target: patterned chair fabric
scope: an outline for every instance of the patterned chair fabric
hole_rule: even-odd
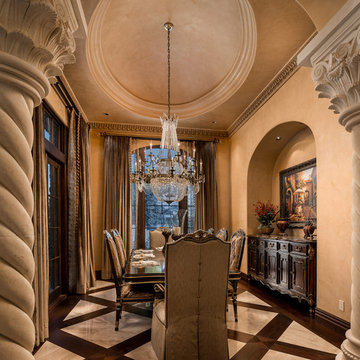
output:
[[[230,240],[231,248],[229,263],[229,267],[232,272],[238,273],[238,279],[228,282],[228,296],[232,299],[235,321],[238,322],[237,307],[237,283],[240,278],[240,270],[245,244],[245,237],[246,239],[245,233],[241,228],[232,235]]]
[[[192,234],[186,235],[176,242],[167,244],[165,278],[165,300],[158,303],[154,308],[153,313],[151,342],[158,359],[177,360],[208,359],[229,360],[227,340],[226,313],[228,269],[229,263],[230,244],[219,239],[212,234],[197,231],[196,235]]]
[[[231,245],[230,260],[230,271],[240,271],[240,268],[244,249],[245,241],[245,235],[244,230],[240,229],[234,233],[231,237],[230,241]]]
[[[112,229],[114,230],[111,230],[116,247],[122,270],[124,271],[126,263],[126,255],[125,246],[122,238],[118,231],[116,229]]]
[[[216,237],[220,238],[221,240],[226,241],[228,240],[228,233],[226,229],[225,228],[221,228],[216,234]]]
[[[154,300],[154,293],[152,285],[144,284],[138,284],[132,285],[128,284],[124,284],[122,280],[122,269],[118,255],[118,251],[116,246],[114,240],[109,232],[105,230],[104,233],[104,239],[109,256],[112,273],[114,280],[116,292],[116,312],[115,329],[117,332],[119,324],[119,320],[121,317],[122,307],[123,303],[128,303],[151,302]]]

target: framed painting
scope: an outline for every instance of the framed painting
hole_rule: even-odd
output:
[[[286,169],[280,172],[280,214],[281,218],[287,218],[289,222],[289,228],[300,228],[304,227],[307,221],[311,220],[316,228],[317,189],[316,160],[315,158]]]

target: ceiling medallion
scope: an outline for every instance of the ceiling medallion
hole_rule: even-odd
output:
[[[161,148],[162,150],[159,156],[154,156],[152,149],[152,143],[150,143],[150,155],[149,160],[142,161],[137,153],[135,165],[135,170],[131,177],[132,182],[136,184],[139,191],[144,191],[146,184],[150,184],[153,193],[158,201],[170,203],[180,201],[190,192],[198,193],[200,188],[200,184],[204,182],[203,167],[202,160],[199,164],[195,159],[195,148],[193,145],[193,156],[185,152],[180,150],[180,144],[178,140],[176,131],[178,118],[175,114],[171,114],[170,103],[171,87],[170,78],[170,33],[173,28],[173,24],[168,22],[163,25],[167,33],[168,71],[168,111],[160,117],[162,128]]]

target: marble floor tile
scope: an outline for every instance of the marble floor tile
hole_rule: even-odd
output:
[[[262,359],[263,360],[301,360],[308,359],[310,358],[306,358],[300,357],[285,353],[272,350],[269,350]]]
[[[151,342],[149,342],[145,344],[126,354],[125,355],[130,358],[136,360],[157,360],[157,357],[152,347]]]
[[[62,329],[64,331],[88,341],[107,348],[111,347],[140,333],[151,328],[151,318],[149,318],[123,311],[122,314],[119,325],[119,331],[114,331],[115,317],[115,311],[74,325],[69,326]]]
[[[330,343],[323,339],[319,336],[307,329],[298,323],[293,321],[285,331],[280,337],[278,341],[289,343],[317,350],[337,354],[340,350]]]
[[[239,301],[247,303],[265,306],[271,307],[271,306],[254,295],[247,291],[245,291],[240,294],[238,294],[237,299]]]
[[[84,358],[73,353],[48,341],[46,341],[36,353],[34,356],[36,360],[47,360],[51,359],[56,360],[80,360],[84,359]]]
[[[67,316],[64,320],[68,320],[79,316],[93,312],[102,309],[106,308],[106,306],[99,305],[88,301],[82,300],[81,299],[78,303]]]
[[[92,293],[88,295],[92,296],[115,302],[116,300],[116,292],[115,288],[111,289],[110,289],[93,293]]]
[[[91,290],[99,289],[109,286],[114,285],[114,283],[112,282],[101,280],[96,280],[95,286],[88,289]]]
[[[247,343],[240,342],[232,339],[228,339],[229,359],[230,357],[230,359]]]
[[[254,335],[256,334],[277,315],[277,313],[260,310],[254,309],[238,306],[238,322],[235,322],[232,306],[229,305],[229,310],[227,313],[227,325],[228,329],[230,329]]]

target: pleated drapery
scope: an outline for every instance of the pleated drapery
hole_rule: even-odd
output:
[[[105,141],[104,172],[105,170],[104,179],[104,229],[118,229],[121,236],[125,244],[127,253],[129,253],[131,248],[131,224],[130,191],[129,156],[130,145],[129,147],[129,137],[115,136],[106,136]],[[102,264],[102,278],[107,279],[111,278],[111,272],[109,260],[104,241],[103,245]]]
[[[218,229],[217,218],[218,218],[217,209],[218,205],[217,196],[216,171],[216,150],[214,142],[202,141],[195,141],[196,154],[196,158],[198,161],[202,160],[203,164],[203,172],[205,176],[205,182],[201,184],[199,193],[195,196],[195,228],[206,230],[210,228]]]
[[[46,160],[44,140],[44,133],[42,113],[42,104],[35,109],[33,121],[34,125],[34,137],[33,150],[34,172],[33,181],[32,185],[34,198],[34,211],[33,215],[34,233],[34,243],[33,252],[35,263],[35,272],[33,286],[35,297],[35,307],[33,316],[33,320],[35,328],[35,345],[38,346],[49,336],[48,321],[49,274],[48,237],[47,193],[46,164]]]
[[[88,125],[80,115],[76,116],[73,110],[69,123],[68,160],[68,195],[69,253],[69,291],[78,293],[85,294],[89,288],[95,285],[95,261],[93,243],[93,238],[91,214],[91,191],[90,176],[89,131]]]

